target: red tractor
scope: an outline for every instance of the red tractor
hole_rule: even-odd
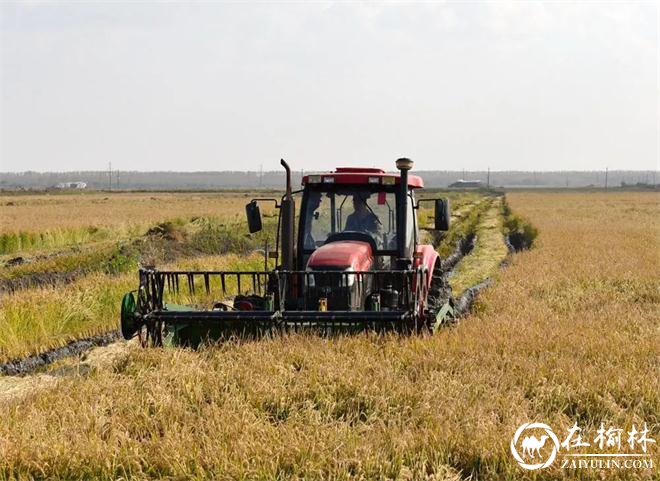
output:
[[[280,161],[286,172],[286,191],[281,199],[254,199],[246,207],[249,232],[254,233],[263,229],[258,201],[273,201],[279,212],[276,250],[264,254],[275,259],[276,269],[248,272],[228,271],[163,271],[141,267],[139,288],[125,296],[122,302],[121,329],[126,340],[138,335],[143,342],[158,345],[166,342],[195,344],[207,338],[221,338],[231,335],[262,335],[272,331],[310,327],[323,332],[364,330],[412,332],[432,328],[452,316],[451,295],[440,271],[440,259],[432,245],[421,244],[417,213],[421,202],[431,201],[435,203],[434,229],[448,231],[450,216],[448,199],[416,199],[415,192],[424,187],[422,178],[408,174],[414,163],[405,157],[395,161],[400,174],[392,174],[375,168],[338,168],[333,172],[303,176],[301,190],[292,192],[290,168],[285,161]],[[199,295],[207,299],[206,306],[194,302],[195,307],[183,306],[177,300]],[[296,210],[294,196],[302,194],[296,235]]]

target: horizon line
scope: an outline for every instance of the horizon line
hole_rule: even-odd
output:
[[[660,169],[608,169],[574,170],[469,170],[465,169],[449,170],[420,169],[411,171],[412,172],[464,173],[524,173],[537,174],[564,173],[619,172],[656,172],[660,173]],[[135,170],[113,169],[113,173],[119,172],[132,173],[172,173],[176,174],[231,173],[252,173],[256,174],[277,173],[284,173],[284,170],[204,170],[192,170],[188,171],[180,170]],[[56,174],[79,173],[104,173],[106,176],[109,170],[73,170],[51,171],[26,170],[24,171],[0,171],[0,175],[33,174]],[[292,173],[320,173],[333,172],[329,170],[301,169],[292,169]],[[386,173],[396,173],[396,170],[386,171]]]

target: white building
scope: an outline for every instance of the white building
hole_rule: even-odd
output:
[[[76,182],[68,182],[58,183],[55,187],[59,189],[85,189],[87,185],[85,182],[78,181]]]

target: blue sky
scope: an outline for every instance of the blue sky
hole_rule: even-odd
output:
[[[299,3],[25,2],[0,5],[0,171],[101,170],[110,162],[120,170],[238,170],[277,169],[279,157],[286,157],[295,168],[322,169],[338,165],[391,166],[395,157],[412,156],[418,169],[459,170],[548,170],[659,169],[658,4],[654,2],[457,2],[391,4],[346,2]]]

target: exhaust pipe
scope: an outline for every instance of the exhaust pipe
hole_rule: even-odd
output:
[[[286,172],[286,190],[285,195],[281,203],[281,234],[282,256],[281,269],[290,271],[294,269],[294,230],[295,208],[295,202],[292,195],[291,176],[291,171],[289,166],[285,160],[281,158],[281,164],[284,168]]]
[[[399,268],[406,269],[410,266],[412,259],[410,253],[406,250],[409,244],[407,224],[413,220],[408,218],[408,171],[412,169],[413,165],[413,161],[408,158],[400,158],[396,160],[396,166],[400,173],[400,180],[398,196],[399,198],[397,214],[397,221],[398,259]]]

